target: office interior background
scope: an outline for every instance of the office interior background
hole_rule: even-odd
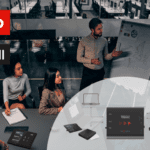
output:
[[[10,50],[11,54],[15,53],[19,54],[22,61],[23,71],[27,74],[29,78],[32,91],[31,95],[34,97],[36,105],[38,108],[40,100],[38,92],[38,87],[43,85],[44,73],[48,67],[55,67],[59,69],[61,74],[66,92],[67,97],[72,98],[75,94],[79,92],[80,84],[82,75],[83,65],[82,63],[78,63],[76,59],[78,45],[81,39],[86,36],[90,34],[90,30],[88,26],[90,19],[82,20],[83,21],[81,24],[81,20],[77,22],[74,20],[68,20],[68,22],[61,20],[47,20],[35,19],[33,24],[30,23],[31,19],[27,21],[27,26],[24,24],[26,23],[25,19],[12,19],[11,32],[11,36],[0,36],[0,42],[10,44]],[[118,37],[121,24],[121,20],[109,20],[109,25],[107,20],[103,20],[103,35],[108,41],[108,46],[109,54],[116,46]],[[104,60],[105,76],[104,78],[109,78],[110,76],[112,61],[114,60],[108,61]],[[2,84],[3,79],[6,78],[3,68],[3,66],[0,66],[0,82],[1,94],[3,89]],[[134,22],[140,22],[144,24],[149,24],[149,20],[142,19],[138,20],[131,21]],[[29,107],[31,102],[29,98],[27,98],[27,102],[29,102]]]
[[[43,85],[44,81],[43,79],[44,77],[45,72],[47,68],[52,67],[58,68],[63,79],[64,89],[65,87],[67,97],[71,98],[79,91],[82,74],[83,65],[82,64],[77,62],[76,57],[77,52],[78,44],[83,37],[59,37],[55,38],[47,39],[32,39],[28,40],[28,47],[29,51],[27,51],[27,41],[25,40],[0,40],[1,44],[4,43],[10,44],[10,52],[12,56],[14,53],[19,54],[24,73],[26,73],[30,79],[30,83],[32,91],[31,95],[34,97],[36,104],[37,108],[38,107],[40,100],[38,93],[38,87]],[[109,52],[110,52],[115,48],[117,40],[117,37],[106,37],[109,43]],[[105,77],[109,78],[110,69],[111,65],[111,61],[107,61],[109,62],[105,62],[105,70],[106,72]],[[2,82],[4,78],[6,78],[3,68],[2,64],[0,67],[0,73],[1,71],[0,77],[1,91],[2,89]]]
[[[25,18],[32,19],[30,18],[39,19],[81,19],[98,17],[101,18],[122,19],[149,19],[150,9],[150,0],[0,0],[0,9],[6,9],[11,10],[11,18],[14,19],[23,19]],[[26,7],[26,12],[25,10]]]

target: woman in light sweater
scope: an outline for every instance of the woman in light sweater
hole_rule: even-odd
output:
[[[21,62],[20,58],[18,54],[12,54],[10,58],[10,65],[4,65],[4,71],[5,73],[8,77],[3,80],[3,98],[6,110],[5,111],[6,115],[9,115],[11,113],[10,110],[16,108],[25,109],[26,103],[25,99],[31,92],[30,84],[28,78],[27,74],[23,73],[23,70],[20,62]],[[24,91],[24,87],[26,84],[26,92]]]
[[[56,114],[62,110],[66,102],[65,103],[66,98],[65,95],[65,91],[63,87],[61,87],[62,80],[61,79],[60,72],[55,68],[50,68],[46,70],[44,82],[42,94],[39,107],[39,113],[42,114],[46,114],[44,115],[51,114]]]

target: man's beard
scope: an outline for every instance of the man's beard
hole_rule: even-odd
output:
[[[102,32],[101,35],[97,34],[96,35],[94,30],[94,37],[98,37],[97,38],[102,36]]]

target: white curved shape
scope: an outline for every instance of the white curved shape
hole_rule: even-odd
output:
[[[116,77],[118,78],[108,79],[95,83],[79,92],[73,97],[70,100],[64,107],[64,111],[59,114],[54,123],[53,126],[54,129],[59,129],[58,132],[51,131],[49,137],[47,146],[47,150],[53,150],[57,149],[66,150],[123,150],[135,150],[133,149],[140,150],[149,150],[150,144],[149,140],[150,136],[149,131],[149,120],[147,119],[148,115],[150,112],[150,97],[149,99],[150,93],[150,82],[147,80],[139,78],[125,77]],[[112,139],[107,140],[107,130],[104,128],[107,126],[107,122],[105,113],[107,107],[144,107],[144,121],[145,125],[144,134],[144,139],[140,140],[134,139],[116,139],[118,140]],[[81,105],[83,101],[83,93],[99,93],[99,100],[100,104],[96,108],[100,116],[104,115],[103,123],[99,123],[93,130],[98,134],[99,138],[92,140],[86,140],[77,135],[80,131],[72,133],[67,132],[63,125],[68,124],[68,119],[64,112],[67,108],[69,108],[80,102]],[[140,92],[143,90],[145,92]],[[81,107],[84,109],[84,106]],[[150,113],[149,115],[150,119]],[[83,128],[85,127],[80,127]]]

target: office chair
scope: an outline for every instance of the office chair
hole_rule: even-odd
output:
[[[54,15],[53,11],[50,11],[48,6],[44,6],[45,12],[45,17],[52,18],[54,17]]]
[[[87,14],[83,13],[83,19],[87,18]]]
[[[4,105],[3,98],[3,92],[1,88],[0,91],[0,109],[3,109]]]
[[[39,86],[38,89],[39,97],[41,101],[42,92],[43,90],[43,86]]]
[[[12,9],[13,8],[11,3],[10,5],[10,9]]]
[[[82,4],[79,4],[79,12],[81,16],[82,10]]]
[[[134,19],[134,13],[132,12],[129,14],[130,18],[130,19]]]

